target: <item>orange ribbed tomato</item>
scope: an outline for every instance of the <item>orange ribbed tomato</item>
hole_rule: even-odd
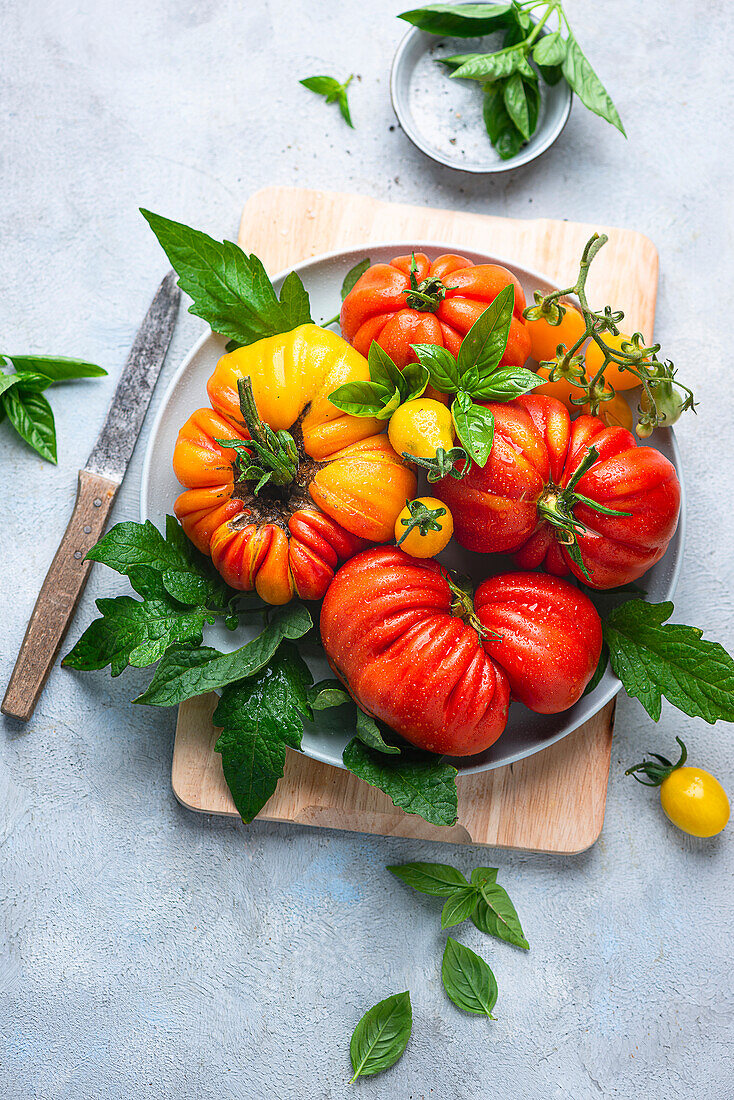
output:
[[[347,415],[331,404],[327,398],[340,384],[370,379],[366,360],[336,334],[309,324],[222,356],[207,386],[212,408],[197,409],[181,428],[173,456],[174,473],[187,490],[176,500],[175,513],[189,538],[204,553],[209,555],[226,582],[236,590],[255,590],[267,603],[284,604],[295,596],[316,600],[323,596],[339,564],[370,543],[391,540],[396,517],[416,488],[416,477],[392,449],[381,421]],[[257,418],[275,432],[289,431],[294,458],[291,481],[283,485],[270,482],[254,493],[254,478],[242,479],[240,473],[257,459],[238,392],[238,379],[249,379]]]

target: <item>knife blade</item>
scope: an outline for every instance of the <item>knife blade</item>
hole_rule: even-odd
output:
[[[175,272],[170,271],[162,281],[135,338],[101,431],[84,468],[79,473],[77,496],[73,514],[44,581],[33,611],[0,709],[5,714],[23,721],[30,718],[64,638],[92,566],[85,556],[103,533],[109,513],[128,466],[173,334],[180,298]]]

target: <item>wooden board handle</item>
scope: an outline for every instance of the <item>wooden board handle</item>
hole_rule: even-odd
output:
[[[3,713],[25,722],[30,718],[61,645],[93,564],[85,559],[88,552],[101,536],[119,485],[106,478],[81,469],[79,476],[77,496],[73,513],[35,604],[1,708]]]

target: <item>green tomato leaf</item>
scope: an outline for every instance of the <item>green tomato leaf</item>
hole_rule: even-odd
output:
[[[288,285],[283,303],[279,300],[260,260],[254,255],[247,255],[232,241],[218,242],[204,233],[146,210],[140,209],[179,276],[179,285],[194,301],[188,311],[204,319],[215,332],[244,346],[266,337],[287,331],[311,320],[307,303],[294,280]]]
[[[538,65],[549,66],[558,66],[562,64],[566,56],[566,44],[559,31],[543,35],[536,43],[532,52],[533,59]]]
[[[350,1083],[361,1077],[373,1076],[389,1068],[397,1062],[404,1052],[412,1031],[412,1010],[409,993],[405,991],[391,996],[370,1008],[358,1022],[350,1041],[350,1058],[354,1075]]]
[[[7,357],[13,364],[17,371],[26,371],[44,376],[52,382],[91,377],[106,376],[108,372],[99,366],[85,361],[67,357],[34,355],[8,355]]]
[[[343,281],[341,289],[341,299],[342,303],[361,277],[371,266],[371,261],[369,257],[366,257],[350,269]]]
[[[172,598],[163,586],[160,574],[142,565],[129,570],[128,575],[133,588],[143,597],[142,601],[126,596],[96,600],[96,605],[102,616],[92,622],[62,663],[66,667],[82,671],[101,669],[110,664],[112,677],[120,675],[128,665],[144,668],[160,659],[168,647],[175,643],[201,644],[204,622],[213,622],[214,616],[204,608],[184,607]]]
[[[530,117],[530,109],[524,81],[519,72],[515,72],[503,83],[503,93],[504,101],[507,111],[515,126],[527,141],[531,136]]]
[[[583,53],[572,33],[569,33],[566,42],[566,52],[562,64],[563,75],[570,86],[587,108],[613,125],[626,137],[625,131],[620,117],[609,95]]]
[[[428,370],[430,383],[436,389],[443,393],[456,393],[461,386],[459,369],[455,357],[444,347],[435,345],[419,344],[413,344],[413,349],[422,365]]]
[[[376,787],[388,795],[394,804],[408,813],[417,814],[433,825],[450,826],[456,824],[458,799],[456,785],[456,769],[433,754],[407,751],[399,757],[390,757],[369,748],[355,737],[348,743],[342,755],[346,768],[371,785]]]
[[[675,707],[691,717],[700,717],[711,724],[719,720],[734,722],[734,661],[720,644],[704,640],[700,629],[680,624],[665,624],[675,609],[671,602],[655,604],[634,598],[613,610],[603,624],[604,639],[609,649],[611,665],[629,695],[638,698],[654,721],[659,721],[663,695]]]
[[[452,417],[458,438],[470,458],[482,468],[486,465],[492,448],[494,431],[494,417],[490,410],[474,403],[466,392],[459,391],[451,407]]]
[[[341,706],[353,702],[352,698],[340,682],[335,679],[329,679],[320,682],[309,688],[308,695],[309,704],[314,711],[319,711]]]
[[[458,367],[462,382],[461,388],[468,389],[465,379],[471,368],[475,368],[480,380],[491,374],[498,366],[506,348],[513,316],[514,302],[514,284],[505,286],[479,317],[462,341],[458,356]]]
[[[265,667],[278,649],[283,639],[301,638],[313,625],[309,612],[299,603],[291,603],[274,609],[269,623],[258,636],[231,653],[223,653],[210,647],[172,646],[166,651],[147,689],[135,702],[155,706],[173,706],[188,698],[217,690],[236,681],[252,676]]]
[[[438,863],[418,862],[411,862],[400,865],[390,865],[386,868],[407,885],[419,892],[429,895],[446,898],[451,896],[458,890],[463,890],[469,885],[464,875],[457,869],[450,865]]]
[[[40,393],[22,390],[22,379],[17,384],[7,387],[2,394],[2,402],[8,419],[22,439],[32,447],[42,458],[56,465],[57,457],[55,424],[53,412],[46,398]]]
[[[508,367],[496,370],[483,380],[479,380],[471,389],[471,395],[477,400],[484,400],[500,402],[506,402],[526,393],[543,384],[545,380],[534,372],[524,368]]]
[[[288,331],[311,321],[309,297],[298,274],[292,271],[286,277],[282,285],[280,293],[280,303],[282,307]]]
[[[498,993],[497,983],[493,972],[485,961],[471,950],[452,938],[448,936],[442,963],[442,980],[446,993],[456,1006],[464,1011],[494,1019],[491,1011],[496,1002]]]
[[[472,918],[474,924],[482,932],[524,949],[528,949],[529,945],[525,937],[516,911],[506,891],[493,880],[479,875],[477,885],[480,892],[480,897]]]
[[[475,886],[471,885],[456,890],[446,901],[443,907],[441,917],[441,927],[444,929],[458,925],[471,917],[478,903],[480,895],[478,890]]]
[[[252,677],[225,687],[213,718],[213,723],[223,729],[214,749],[221,754],[224,774],[236,808],[246,823],[250,823],[272,795],[284,770],[286,746],[300,749],[303,730],[303,719],[312,717],[307,694],[312,677],[297,648],[285,641],[269,664]]]
[[[401,751],[399,747],[386,742],[376,721],[355,704],[356,714],[355,720],[357,738],[364,744],[378,752],[390,755],[399,755]]]
[[[399,17],[426,32],[436,35],[455,37],[476,37],[483,36],[505,25],[512,10],[512,3],[471,3],[462,5],[442,4],[432,4],[425,7],[404,12]]]

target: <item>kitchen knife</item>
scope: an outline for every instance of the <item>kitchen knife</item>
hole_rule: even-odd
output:
[[[162,281],[134,341],[103,427],[84,468],[79,473],[77,496],[73,514],[39,593],[1,708],[3,713],[23,721],[30,718],[61,645],[91,569],[92,561],[86,561],[86,554],[102,535],[108,516],[132,455],[155,385],[173,334],[180,298],[175,272],[171,271]]]

